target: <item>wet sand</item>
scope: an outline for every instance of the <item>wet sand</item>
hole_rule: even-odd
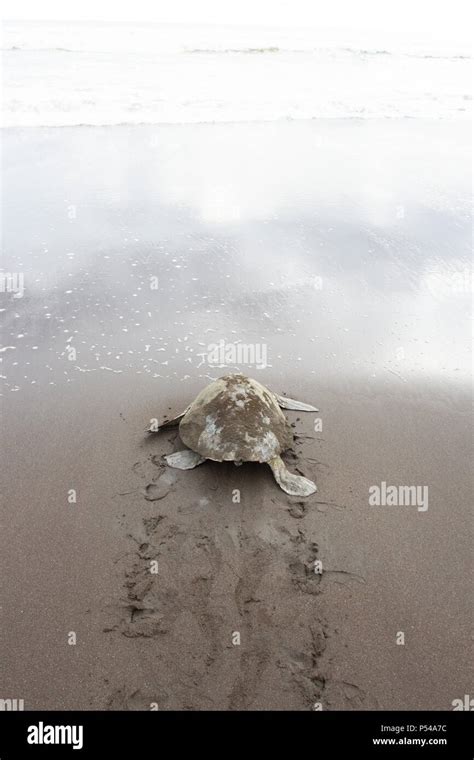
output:
[[[163,709],[313,709],[451,709],[452,701],[472,692],[471,588],[472,584],[470,307],[469,128],[453,121],[328,121],[304,123],[4,130],[3,270],[24,275],[24,293],[0,293],[3,343],[2,364],[2,649],[4,657],[1,698],[24,699],[27,709]],[[274,390],[319,406],[319,415],[286,411],[295,439],[286,463],[317,482],[318,494],[303,500],[282,493],[266,465],[205,464],[189,472],[166,469],[161,456],[180,447],[177,429],[148,438],[143,433],[151,419],[180,412],[210,379],[240,369]],[[429,487],[429,507],[369,505],[369,488],[381,484]],[[220,341],[252,345],[265,353],[267,366],[211,365],[208,352]]]

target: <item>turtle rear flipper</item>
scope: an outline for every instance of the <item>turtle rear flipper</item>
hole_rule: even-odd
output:
[[[280,456],[277,456],[268,461],[274,475],[275,479],[281,488],[288,494],[292,496],[301,496],[306,497],[316,492],[317,488],[316,484],[303,476],[295,475],[289,472]]]
[[[185,470],[192,469],[205,461],[206,458],[195,452],[189,449],[185,449],[166,456],[164,457],[168,465],[174,468]]]
[[[287,397],[281,396],[274,394],[276,398],[278,404],[281,408],[290,410],[299,411],[312,411],[317,412],[320,410],[315,407],[309,404],[292,399]]]

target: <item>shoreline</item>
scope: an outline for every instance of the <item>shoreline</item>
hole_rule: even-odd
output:
[[[298,123],[334,123],[338,122],[345,123],[366,123],[391,122],[396,123],[400,122],[429,123],[444,123],[456,125],[469,125],[471,121],[470,113],[463,116],[441,116],[437,117],[431,116],[408,115],[402,116],[398,115],[388,116],[376,115],[366,116],[338,116],[286,117],[264,119],[259,118],[244,120],[221,120],[185,121],[129,122],[91,123],[84,122],[72,124],[58,124],[54,125],[40,124],[23,125],[19,124],[7,125],[0,124],[0,133],[18,130],[46,130],[88,128],[149,128],[218,126],[257,125],[280,125]]]

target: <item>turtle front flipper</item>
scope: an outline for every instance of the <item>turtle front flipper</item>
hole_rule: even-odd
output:
[[[281,408],[290,410],[299,411],[305,411],[309,412],[312,411],[317,412],[320,410],[315,407],[309,404],[292,399],[287,397],[281,396],[274,394],[278,404]]]
[[[161,432],[162,429],[170,427],[177,426],[188,410],[189,408],[188,406],[184,411],[175,417],[164,421],[160,425],[157,419],[152,420],[150,427],[146,428],[145,432],[150,433],[156,433]]]
[[[316,492],[317,488],[315,483],[304,477],[290,473],[286,467],[281,457],[277,456],[267,462],[271,468],[275,478],[280,487],[288,494],[292,496],[301,496],[306,497]]]
[[[205,457],[203,457],[199,454],[189,449],[185,449],[166,456],[165,455],[165,460],[170,467],[185,470],[192,469],[199,465],[205,461]]]

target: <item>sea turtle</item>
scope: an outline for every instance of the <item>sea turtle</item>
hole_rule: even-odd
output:
[[[179,436],[187,448],[164,457],[169,466],[184,470],[193,468],[209,459],[216,461],[233,461],[237,466],[247,461],[268,463],[278,484],[287,493],[293,496],[308,496],[317,490],[316,485],[309,479],[289,472],[280,456],[281,452],[289,448],[292,442],[292,433],[282,409],[318,412],[315,407],[274,393],[255,380],[240,374],[229,374],[214,381],[202,390],[191,404],[178,416],[165,422],[155,430],[148,432],[157,432],[164,427],[179,424]]]

